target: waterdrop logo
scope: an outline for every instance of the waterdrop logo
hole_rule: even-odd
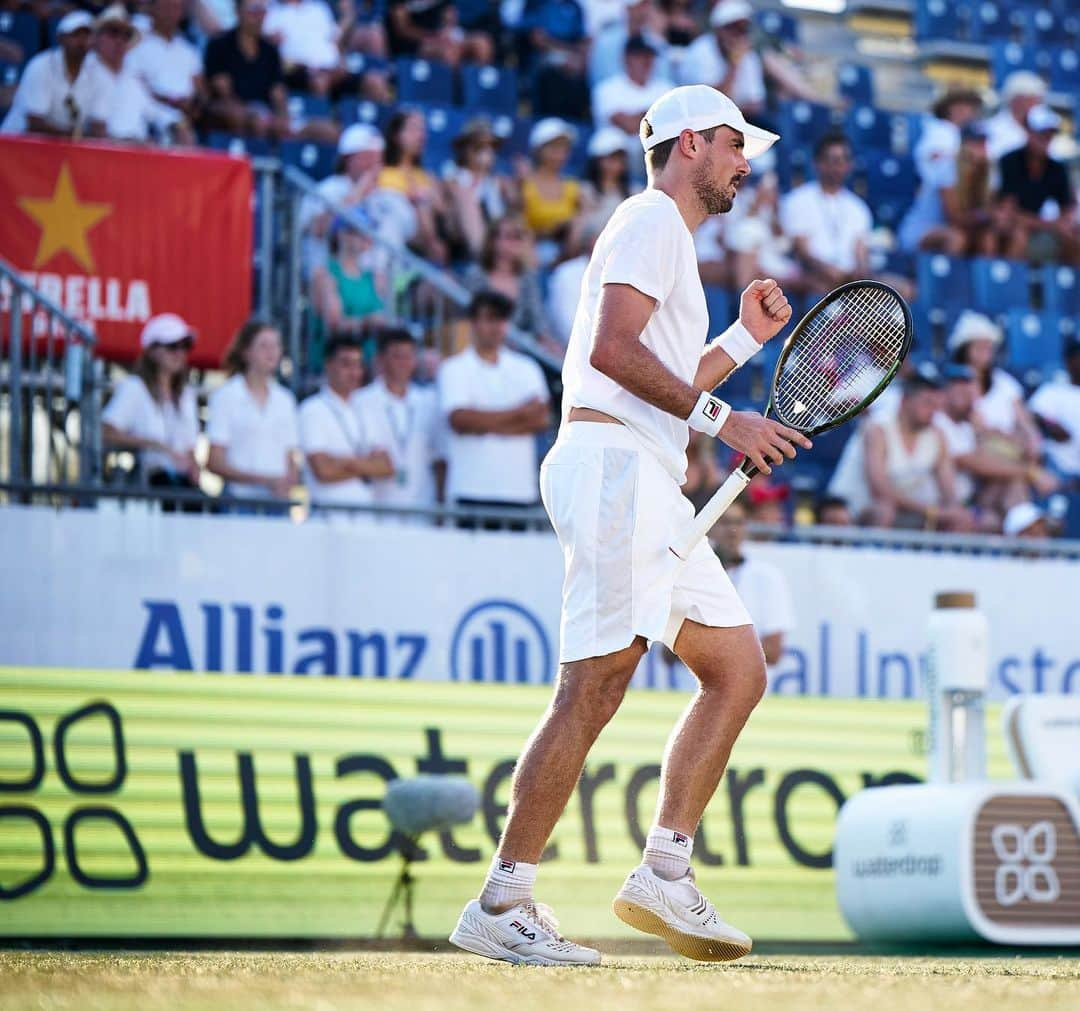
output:
[[[455,681],[538,684],[551,682],[554,673],[552,652],[547,634],[542,624],[534,614],[517,602],[506,600],[489,600],[478,603],[468,610],[459,621],[452,638],[450,652],[450,677]]]

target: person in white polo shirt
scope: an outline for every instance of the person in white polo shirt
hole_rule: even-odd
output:
[[[210,443],[208,470],[225,479],[225,494],[244,499],[287,499],[299,479],[295,456],[299,445],[295,396],[275,379],[283,353],[281,337],[277,329],[261,320],[251,320],[241,327],[226,353],[224,364],[231,378],[210,397],[207,435]]]
[[[300,442],[305,461],[305,480],[314,506],[335,505],[369,505],[373,500],[371,479],[393,478],[395,470],[389,453],[384,449],[371,445],[352,406],[351,398],[363,381],[363,353],[360,343],[350,338],[334,338],[326,346],[325,383],[319,392],[304,400],[299,411]]]
[[[105,136],[112,86],[101,65],[89,56],[94,18],[87,12],[77,10],[64,15],[57,24],[57,46],[33,57],[24,70],[9,111],[0,128],[1,133],[37,133],[60,136]]]
[[[441,413],[448,423],[448,469],[449,497],[456,505],[470,507],[530,507],[538,502],[538,465],[535,435],[549,427],[551,420],[548,390],[541,368],[532,360],[505,347],[505,339],[514,308],[510,299],[498,292],[483,291],[475,295],[468,310],[474,336],[471,346],[442,363],[437,380]]]
[[[188,355],[196,340],[192,327],[178,315],[166,313],[152,317],[145,325],[140,336],[141,352],[130,375],[118,385],[102,414],[103,441],[106,447],[133,451],[139,454],[141,476],[153,487],[198,488],[199,468],[193,451],[199,434],[195,391],[188,382]]]
[[[443,500],[446,471],[444,427],[440,415],[435,391],[412,382],[418,362],[415,340],[405,329],[387,329],[379,337],[378,376],[374,381],[352,395],[350,403],[359,421],[366,445],[387,453],[394,473],[371,479],[371,492],[376,503],[404,506],[431,506]]]
[[[761,58],[753,48],[751,33],[752,6],[744,0],[723,0],[712,9],[709,19],[710,32],[703,33],[689,46],[680,73],[680,80],[706,82],[725,93],[738,105],[745,115],[760,113],[764,107],[766,99],[765,75]]]
[[[95,21],[95,56],[110,79],[112,88],[109,104],[106,126],[108,136],[112,139],[143,143],[166,131],[161,117],[159,108],[142,79],[133,72],[127,62],[127,56],[139,37],[125,7],[115,2],[102,11]]]

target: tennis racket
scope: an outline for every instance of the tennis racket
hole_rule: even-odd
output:
[[[888,285],[872,280],[857,280],[837,287],[808,312],[785,342],[774,374],[771,392],[763,415],[811,437],[835,428],[862,412],[877,398],[895,376],[909,351],[913,334],[911,313],[903,298]],[[747,459],[727,479],[670,547],[678,558],[685,559],[759,470]]]

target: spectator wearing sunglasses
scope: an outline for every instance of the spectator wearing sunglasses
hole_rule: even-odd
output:
[[[130,375],[119,384],[102,415],[105,447],[132,451],[138,454],[141,472],[148,484],[154,487],[197,489],[200,471],[194,453],[198,432],[198,425],[195,393],[188,381],[188,355],[196,339],[192,328],[179,315],[164,313],[149,319],[141,333],[141,353]]]

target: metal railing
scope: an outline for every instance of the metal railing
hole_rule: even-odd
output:
[[[94,353],[96,338],[90,327],[65,313],[61,307],[26,282],[11,265],[0,259],[0,427],[7,423],[0,442],[0,476],[9,481],[91,487],[100,480],[102,455],[100,431],[102,368]]]

